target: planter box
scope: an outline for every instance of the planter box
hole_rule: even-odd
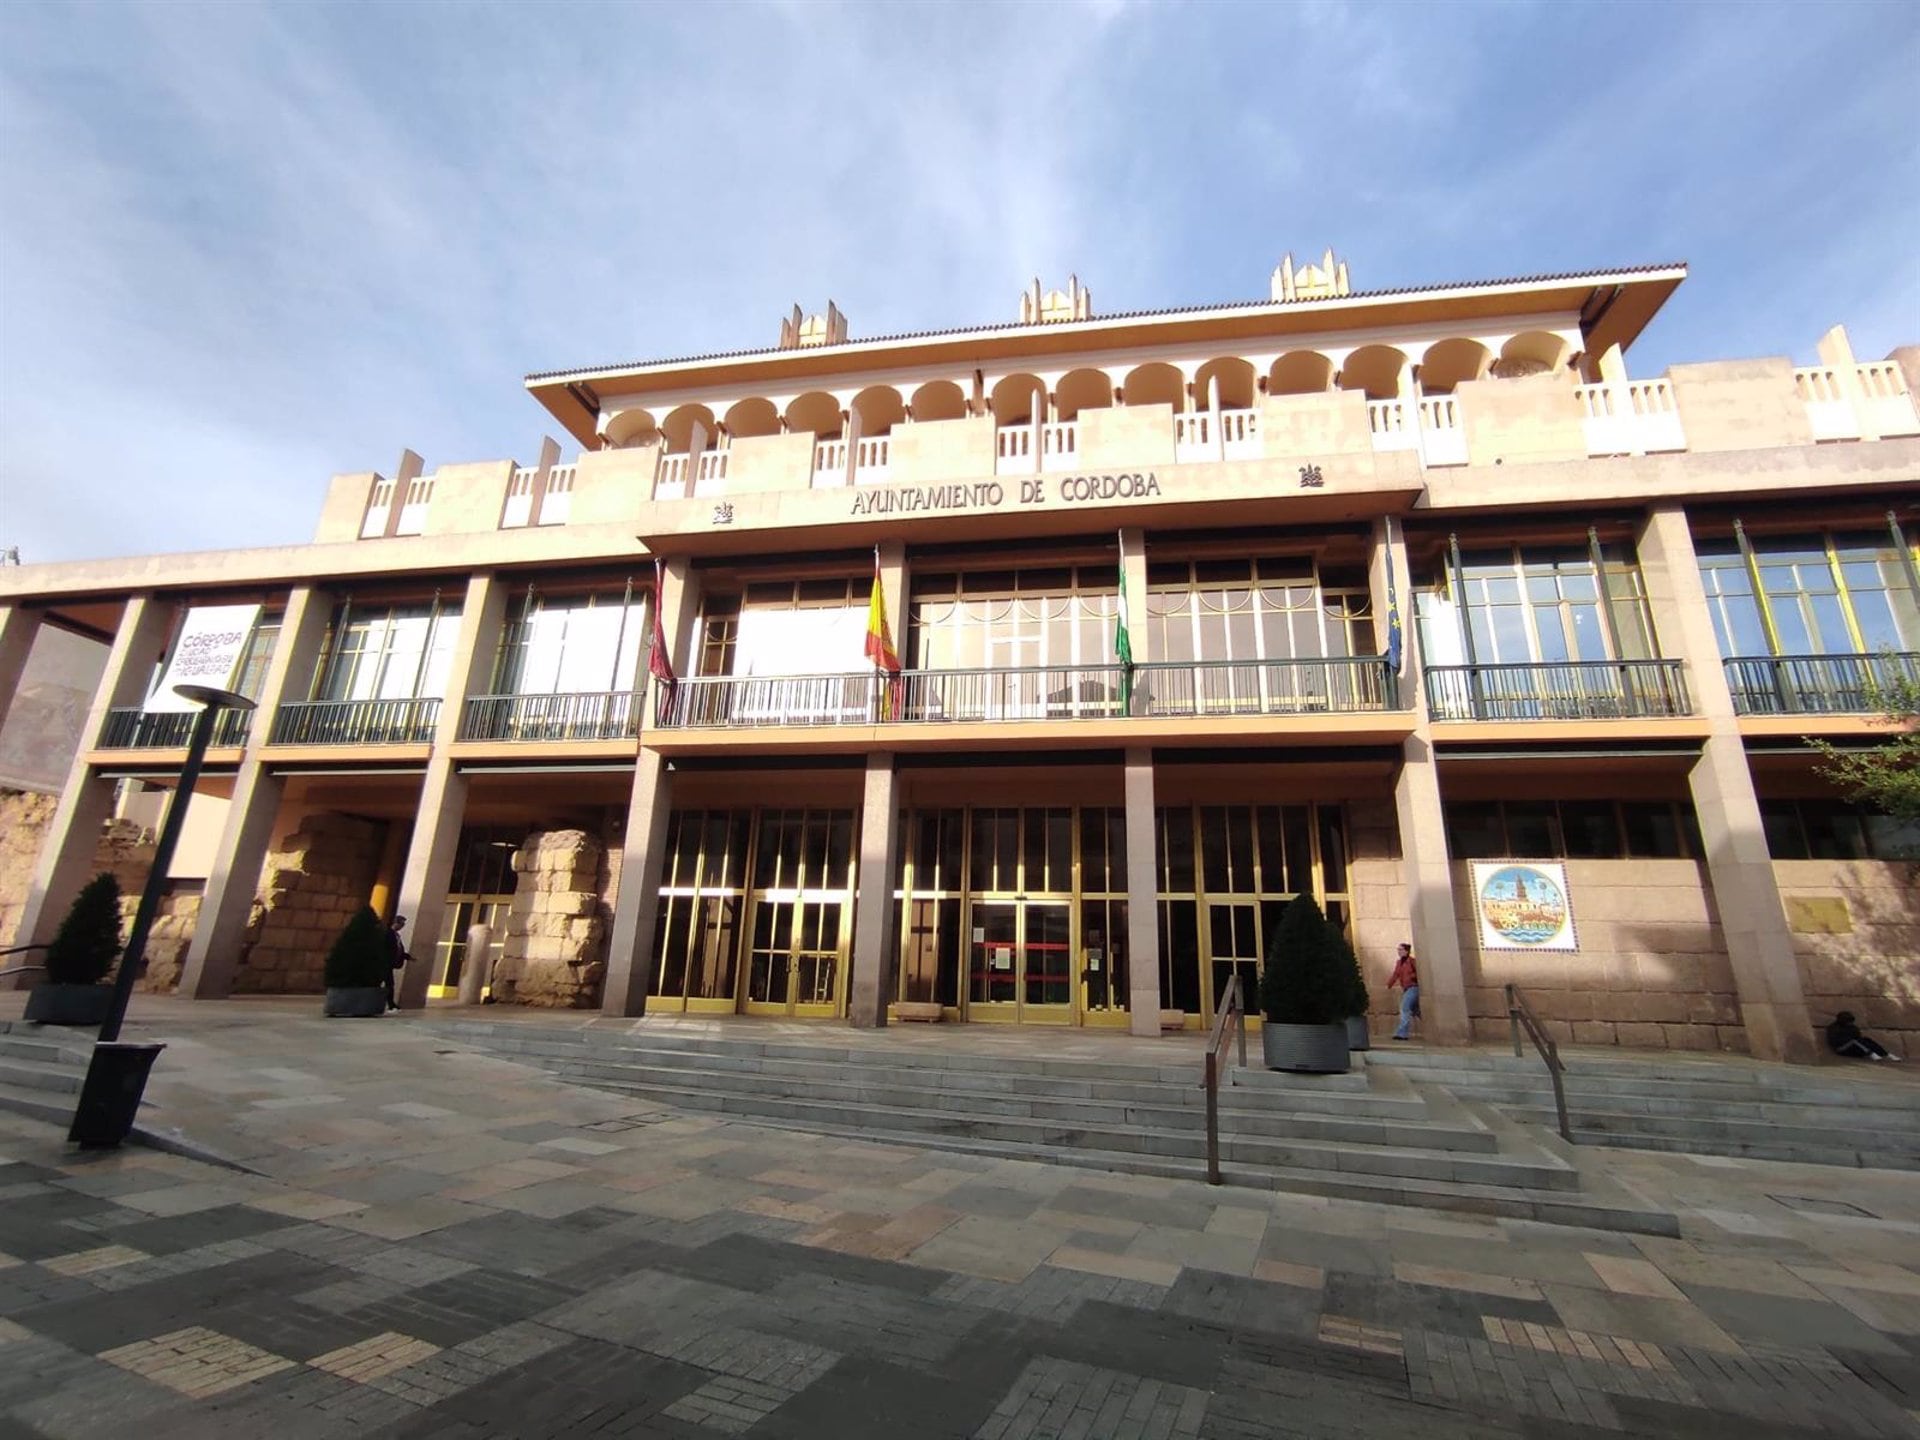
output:
[[[1368,1017],[1363,1015],[1350,1017],[1346,1020],[1348,1047],[1350,1051],[1366,1051],[1371,1049]]]
[[[32,987],[29,992],[23,1018],[27,1021],[55,1025],[97,1028],[104,1023],[112,1004],[113,987],[102,984],[67,984],[44,982]]]
[[[324,1014],[329,1017],[370,1017],[383,1015],[386,1010],[385,992],[381,986],[368,987],[330,987],[325,990]]]
[[[938,1023],[943,1019],[942,1007],[936,1002],[897,1002],[894,1008],[897,1019],[904,1022]]]
[[[1350,1067],[1346,1025],[1343,1021],[1324,1025],[1281,1024],[1267,1020],[1262,1026],[1261,1037],[1266,1069],[1304,1073],[1346,1073]]]

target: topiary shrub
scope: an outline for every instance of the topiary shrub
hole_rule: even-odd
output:
[[[49,984],[91,985],[100,983],[105,978],[121,948],[120,929],[121,890],[115,876],[102,872],[86,885],[76,897],[46,952],[45,967]]]
[[[1343,1023],[1349,1014],[1354,992],[1351,953],[1311,896],[1301,895],[1288,905],[1271,937],[1260,986],[1261,1011],[1266,1020],[1279,1024],[1320,1025]]]
[[[387,930],[371,906],[363,906],[348,922],[331,947],[325,961],[324,974],[325,984],[329,989],[376,988],[382,986],[391,968]]]

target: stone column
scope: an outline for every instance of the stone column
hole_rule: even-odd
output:
[[[628,807],[602,1003],[603,1014],[635,1016],[644,1015],[667,830],[671,811],[671,778],[662,755],[646,746],[643,732]],[[693,634],[699,607],[698,579],[687,556],[666,560],[659,618],[676,674],[688,674],[693,660]],[[652,725],[653,710],[645,706],[647,725]]]
[[[232,991],[264,860],[272,842],[284,792],[284,779],[271,773],[262,757],[279,703],[306,696],[332,614],[331,597],[311,586],[297,586],[289,593],[278,639],[266,671],[235,780],[225,822],[176,992],[194,998],[223,998]]]
[[[88,761],[110,710],[141,705],[147,696],[158,664],[172,632],[177,607],[141,593],[127,599],[80,740],[80,746],[52,817],[14,936],[14,944],[43,944],[50,941],[76,895],[90,878],[101,827],[111,816],[115,784]]]
[[[1158,874],[1155,823],[1154,770],[1152,750],[1146,748],[1129,748],[1124,755],[1124,789],[1128,906],[1128,997],[1131,1033],[1151,1037],[1160,1035],[1160,1013],[1164,1003],[1160,983],[1158,913]]]
[[[1638,538],[1639,559],[1662,655],[1685,660],[1690,693],[1711,729],[1688,781],[1705,848],[1709,876],[1751,1052],[1757,1057],[1811,1063],[1819,1057],[1792,938],[1767,845],[1746,755],[1705,597],[1686,513],[1678,504],[1652,509]]]
[[[471,576],[463,599],[459,634],[456,640],[401,883],[397,911],[410,919],[403,939],[416,961],[406,967],[398,999],[403,1009],[425,1007],[432,957],[439,936],[447,892],[464,819],[468,782],[456,769],[450,749],[458,735],[466,698],[488,682],[506,609],[506,587],[491,572]]]
[[[40,628],[42,616],[41,611],[14,604],[0,604],[0,726],[3,726]]]
[[[893,919],[894,874],[898,849],[898,805],[894,755],[882,753],[868,756],[864,788],[849,1016],[851,1025],[864,1028],[884,1026],[893,992],[887,958]]]

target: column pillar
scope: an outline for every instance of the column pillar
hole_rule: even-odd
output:
[[[898,844],[898,803],[894,756],[888,752],[868,755],[864,787],[849,1018],[851,1025],[862,1028],[881,1027],[887,1024],[887,1007],[894,994],[887,959],[889,934],[893,926],[893,893]]]
[[[639,1016],[645,1013],[667,830],[671,811],[671,775],[661,753],[646,746],[644,729],[629,800],[601,1008],[606,1015]],[[676,674],[688,674],[692,667],[693,634],[699,607],[699,581],[687,556],[666,559],[655,624],[661,625]],[[643,705],[648,727],[653,723],[653,709]]]
[[[49,826],[13,939],[17,945],[48,943],[78,892],[91,877],[102,826],[110,818],[115,786],[89,760],[110,709],[142,705],[153,681],[154,671],[171,636],[176,607],[144,593],[128,597],[80,738],[79,747]]]
[[[1128,947],[1128,997],[1131,1034],[1156,1037],[1161,1033],[1160,1014],[1164,1004],[1159,960],[1158,885],[1153,756],[1149,748],[1130,748],[1125,752],[1124,773]]]
[[[410,919],[403,939],[417,960],[405,969],[398,999],[402,1008],[417,1009],[425,1006],[430,979],[430,960],[439,934],[466,806],[468,781],[455,767],[450,749],[458,735],[466,699],[487,682],[506,610],[506,586],[489,572],[469,578],[462,605],[461,619],[400,886],[397,911]]]
[[[4,724],[41,625],[42,612],[15,604],[0,604],[0,728]]]
[[[199,999],[227,997],[232,991],[266,853],[270,848],[284,793],[284,779],[271,773],[262,758],[278,704],[284,699],[305,697],[333,614],[330,596],[309,586],[298,586],[289,593],[279,635],[265,674],[235,779],[226,818],[176,992]]]
[[[1792,937],[1766,841],[1746,753],[1712,625],[1684,507],[1668,504],[1652,509],[1638,539],[1638,555],[1662,655],[1684,660],[1694,704],[1711,726],[1688,780],[1706,855],[1709,876],[1751,1053],[1760,1058],[1812,1063],[1819,1057]]]

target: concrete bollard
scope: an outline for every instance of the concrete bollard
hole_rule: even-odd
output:
[[[466,955],[462,970],[458,993],[459,1003],[468,1006],[476,1006],[482,1003],[482,993],[487,983],[491,966],[491,928],[484,924],[474,924],[467,932]]]

